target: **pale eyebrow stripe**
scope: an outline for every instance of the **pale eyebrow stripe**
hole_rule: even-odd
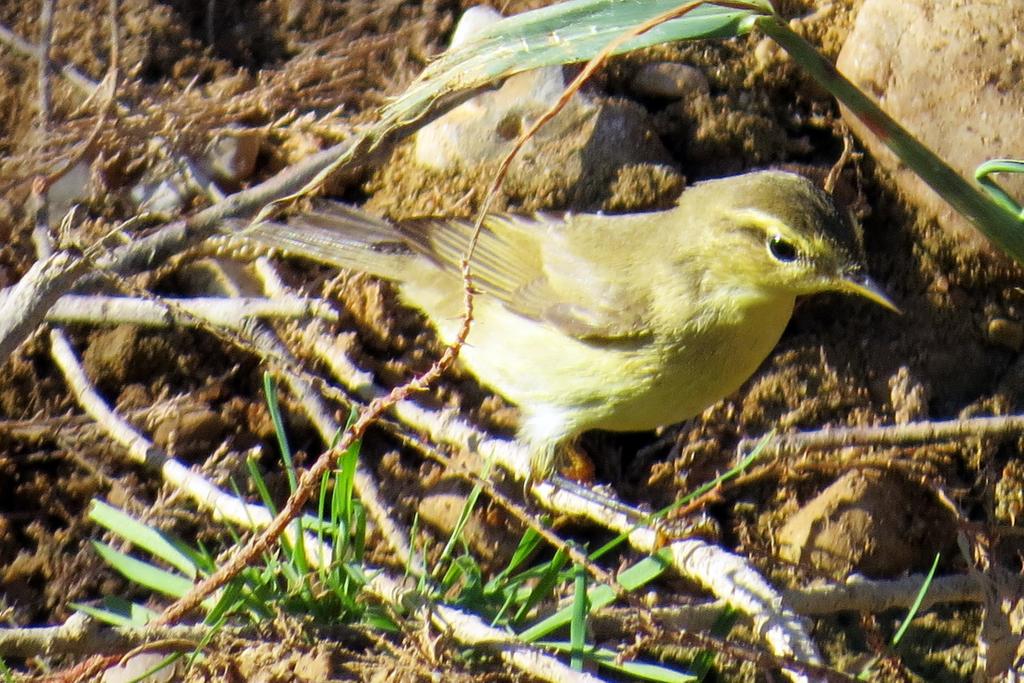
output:
[[[773,228],[775,231],[783,234],[792,232],[792,228],[782,221],[773,215],[757,209],[750,208],[734,210],[730,212],[730,216],[740,219],[741,222],[751,222],[767,228]]]

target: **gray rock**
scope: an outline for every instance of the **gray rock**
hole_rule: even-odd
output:
[[[258,153],[266,135],[265,130],[230,126],[215,137],[209,144],[201,163],[206,171],[219,181],[233,185],[237,185],[251,176],[255,168]]]
[[[690,65],[673,62],[657,62],[643,65],[633,77],[632,88],[638,95],[671,99],[682,99],[701,94],[707,95],[710,91],[708,80],[701,70]]]

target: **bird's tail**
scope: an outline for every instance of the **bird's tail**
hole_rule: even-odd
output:
[[[399,278],[414,255],[394,226],[385,220],[338,202],[324,202],[314,211],[291,218],[288,223],[270,221],[254,224],[235,234],[261,246],[280,251],[285,255],[296,256],[343,268],[362,271],[387,279]]]

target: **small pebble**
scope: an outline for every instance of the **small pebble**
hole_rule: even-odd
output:
[[[169,654],[158,652],[142,652],[126,658],[104,671],[100,680],[104,683],[124,683],[130,681],[144,681],[148,683],[161,683],[175,679],[178,672],[178,664],[173,664],[157,669],[167,658]]]
[[[685,99],[700,94],[708,94],[710,89],[707,79],[699,69],[689,65],[672,62],[659,62],[643,65],[633,77],[632,88],[636,94],[643,96],[677,99]]]
[[[158,423],[153,431],[153,441],[157,445],[175,456],[181,457],[202,455],[215,449],[230,428],[220,414],[207,408],[196,407],[171,413]]]
[[[72,205],[85,200],[89,194],[89,187],[91,179],[91,164],[85,160],[79,160],[70,170],[59,177],[48,189],[46,197],[47,201],[47,208],[51,221],[58,221],[66,215]]]
[[[499,11],[485,5],[479,5],[467,9],[460,18],[450,41],[450,46],[454,48],[469,43],[488,27],[504,18]]]
[[[785,54],[774,40],[770,38],[763,38],[756,45],[754,51],[754,56],[757,63],[762,67],[767,67],[774,63],[779,57],[780,53]]]
[[[234,183],[238,183],[248,178],[253,173],[260,148],[266,134],[260,129],[243,129],[237,128],[219,134],[209,145],[204,160],[207,170],[219,180]]]

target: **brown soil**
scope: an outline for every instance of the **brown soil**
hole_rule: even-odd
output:
[[[597,461],[597,477],[630,503],[656,507],[668,504],[728,466],[740,438],[781,431],[1013,413],[1024,379],[1021,351],[1024,304],[1019,268],[965,251],[908,207],[867,157],[855,160],[844,173],[843,189],[863,221],[870,270],[905,311],[902,317],[850,298],[819,296],[802,303],[776,352],[740,391],[659,443],[654,435],[586,435],[581,446]],[[152,139],[181,155],[199,153],[218,129],[231,124],[267,127],[248,185],[342,136],[409,81],[444,45],[465,2],[300,2],[195,3],[130,0],[121,7],[121,113],[106,120],[95,139],[94,188],[67,243],[88,245],[133,214],[128,192],[137,179],[165,164]],[[710,531],[727,547],[752,559],[779,585],[856,572],[889,577],[928,568],[936,551],[942,553],[941,573],[965,572],[964,560],[953,550],[957,527],[938,493],[992,535],[992,557],[1016,571],[1021,536],[1005,532],[1021,517],[1019,443],[970,440],[909,449],[810,452],[762,465],[756,475],[726,489],[708,511]],[[85,517],[91,499],[103,497],[169,533],[216,544],[228,534],[168,495],[151,473],[130,464],[78,408],[50,359],[46,334],[33,337],[0,371],[0,609],[9,625],[57,624],[69,617],[69,602],[140,595],[100,561],[88,542],[101,534]],[[589,85],[595,96],[627,99],[644,108],[673,165],[669,169],[637,168],[586,189],[511,183],[497,204],[504,209],[639,209],[663,204],[682,183],[776,164],[821,174],[838,158],[842,145],[834,102],[778,53],[751,39],[654,48],[617,59]],[[238,453],[256,444],[277,452],[262,396],[261,362],[238,343],[209,332],[71,327],[70,332],[90,376],[110,403],[160,445],[190,464],[201,464],[214,451]],[[34,60],[3,47],[0,57],[0,183],[1,285],[16,282],[34,260],[26,178],[55,169],[81,148],[96,120],[82,93],[55,76],[48,133],[39,133]],[[429,366],[441,348],[418,314],[399,308],[388,284],[289,263],[284,269],[314,293],[322,286],[344,311],[338,330],[355,361],[392,385]],[[316,666],[325,678],[417,680],[426,676],[413,639],[391,638],[395,656],[382,665],[373,640],[339,641],[338,652],[354,652],[350,665],[285,635],[292,624],[246,650],[230,647],[192,673],[194,679],[217,680],[220,671],[264,671],[263,680],[316,680],[295,672]],[[330,193],[394,217],[474,212],[491,179],[491,167],[466,175],[423,171],[409,164],[410,148],[404,144],[372,174],[332,181]],[[441,502],[423,516],[444,527],[464,489],[443,478],[440,469],[381,433],[371,432],[363,452],[409,523],[424,496]],[[916,621],[903,662],[927,680],[962,680],[972,665],[976,611],[944,609]],[[110,58],[103,2],[57,3],[52,57],[99,82]],[[699,67],[709,79],[710,93],[681,103],[637,97],[630,79],[642,63],[676,59]],[[515,427],[515,412],[456,369],[423,401],[460,407],[471,418],[507,435]],[[863,656],[899,615],[892,614],[866,625],[841,617],[821,620],[816,636],[837,669]],[[814,544],[780,556],[780,533],[794,515],[852,469],[863,476],[831,501],[819,501]],[[507,552],[507,521],[490,509],[475,524],[471,545],[497,568]],[[800,25],[833,58],[851,22],[851,0],[826,18]],[[500,665],[453,656],[454,649],[431,664],[468,679],[514,679]],[[39,30],[34,4],[7,3],[0,8],[0,24],[31,41]],[[164,271],[129,283],[164,294],[188,294],[200,288],[181,272]],[[833,543],[819,536],[839,507],[854,516],[863,543]],[[304,418],[289,413],[293,449],[316,454],[323,448]],[[344,108],[324,125],[270,125],[292,112],[325,111]],[[16,670],[41,673],[40,660],[8,660]],[[563,531],[583,539],[606,539],[600,530],[572,528]],[[501,9],[510,14],[546,3],[511,1]],[[780,3],[791,17],[808,13],[804,1]],[[276,462],[267,460],[271,484],[282,485]],[[882,564],[862,565],[864,555],[885,556]],[[826,547],[829,563],[813,560]]]

